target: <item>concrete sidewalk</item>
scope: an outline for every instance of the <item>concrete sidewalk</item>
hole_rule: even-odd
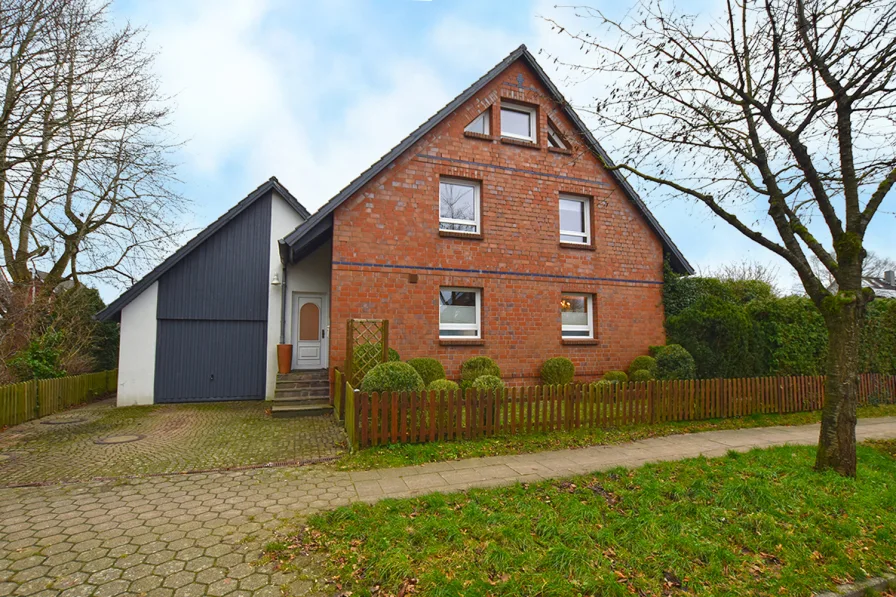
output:
[[[437,491],[446,492],[460,491],[474,487],[489,487],[518,482],[531,482],[604,470],[620,466],[632,468],[649,462],[677,460],[703,455],[709,457],[722,456],[730,450],[740,451],[788,444],[809,445],[818,442],[819,424],[812,425],[724,430],[653,438],[624,444],[506,456],[499,456],[428,464],[417,466],[348,473],[360,500],[371,502],[388,497],[405,497]],[[858,419],[857,440],[896,438],[896,417]]]

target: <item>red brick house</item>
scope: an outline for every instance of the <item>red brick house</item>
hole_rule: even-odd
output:
[[[612,162],[525,47],[521,46],[310,216],[274,178],[222,217],[223,223],[197,246],[239,222],[250,203],[269,202],[267,237],[277,248],[268,262],[269,281],[265,348],[265,389],[257,388],[255,397],[272,396],[276,369],[274,340],[294,344],[294,369],[331,369],[344,361],[347,318],[380,318],[390,320],[390,344],[404,359],[426,356],[441,360],[449,378],[458,378],[461,362],[480,353],[496,359],[509,383],[534,383],[545,358],[569,356],[583,379],[623,367],[653,344],[664,343],[662,292],[664,258],[680,273],[693,273],[690,265],[623,177],[603,166]],[[127,298],[136,286],[101,314],[106,318],[122,317],[122,359],[125,355],[125,308],[137,295]],[[174,373],[156,353],[155,401],[171,401],[169,388],[160,396],[159,376]],[[222,396],[220,388],[180,399],[239,398],[245,389]]]

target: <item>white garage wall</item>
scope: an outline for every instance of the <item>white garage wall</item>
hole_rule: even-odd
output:
[[[153,404],[155,371],[158,282],[151,285],[121,311],[121,330],[118,379],[117,406],[144,405]]]
[[[272,280],[275,274],[282,278],[282,265],[279,252],[279,240],[286,236],[305,220],[281,197],[274,191],[271,209],[270,270],[268,280]],[[273,399],[278,369],[277,358],[277,346],[280,336],[281,308],[282,285],[269,285],[268,327],[267,340],[266,397],[269,400]],[[288,328],[286,342],[290,342]]]

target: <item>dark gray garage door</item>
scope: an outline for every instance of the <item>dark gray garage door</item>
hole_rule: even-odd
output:
[[[263,399],[265,394],[266,321],[191,320],[159,320],[156,355],[155,390],[155,402],[160,403]]]

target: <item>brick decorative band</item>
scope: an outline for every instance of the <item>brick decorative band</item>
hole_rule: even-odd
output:
[[[579,178],[556,174],[512,167],[464,160],[420,153],[415,157],[419,158],[466,165],[478,168],[488,168],[522,174],[526,174],[548,178],[558,179],[610,188],[610,184],[599,180]]]
[[[551,279],[606,282],[636,285],[662,285],[663,281],[637,280],[556,274],[512,271],[491,270],[483,269],[471,269],[444,267],[409,265],[369,263],[334,260],[332,265],[338,265],[356,267],[439,272],[481,275],[507,276]]]

